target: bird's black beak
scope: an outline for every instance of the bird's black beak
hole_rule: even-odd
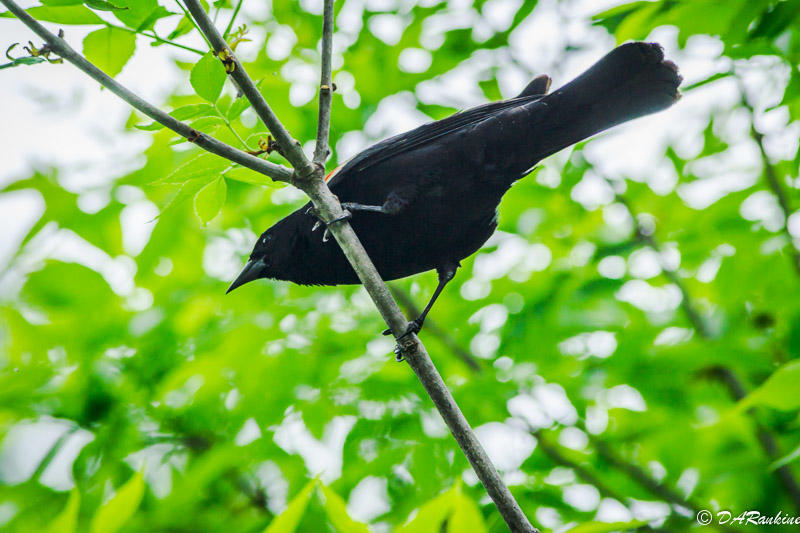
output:
[[[225,293],[229,293],[240,286],[259,278],[266,268],[266,264],[262,259],[254,260],[250,259],[246,264],[241,272],[229,287]]]

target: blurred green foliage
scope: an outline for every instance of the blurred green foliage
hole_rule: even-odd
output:
[[[225,297],[226,256],[245,256],[255,235],[304,202],[302,197],[243,168],[190,149],[175,136],[133,113],[126,127],[151,131],[152,142],[139,169],[84,191],[64,187],[57,168],[41,170],[5,186],[2,195],[37,190],[46,206],[2,271],[0,379],[0,526],[10,531],[361,531],[359,487],[387,504],[369,517],[376,531],[504,531],[502,520],[468,471],[468,464],[439,422],[412,371],[394,362],[379,317],[361,288],[304,288],[277,282],[252,284]],[[422,337],[473,427],[502,422],[517,442],[532,434],[542,442],[507,470],[512,490],[529,517],[547,530],[609,531],[657,527],[672,531],[691,529],[698,508],[800,515],[800,494],[791,492],[800,456],[798,358],[800,350],[800,262],[786,221],[798,194],[797,112],[800,100],[800,3],[790,1],[667,1],[627,3],[595,16],[594,23],[621,41],[645,38],[662,25],[675,26],[681,49],[701,34],[718,40],[721,69],[694,80],[687,96],[743,80],[749,68],[781,73],[783,96],[769,111],[743,97],[704,116],[702,147],[696,154],[668,146],[659,159],[674,169],[678,184],[664,193],[634,179],[613,180],[615,195],[594,209],[575,200],[575,189],[590,176],[606,177],[579,145],[566,157],[557,157],[514,187],[501,205],[501,237],[470,259],[440,301]],[[423,43],[426,25],[454,9],[444,2],[362,2],[336,1],[336,13],[348,12],[347,32],[338,34],[332,144],[361,129],[386,96],[404,92],[415,95],[417,109],[437,119],[453,111],[452,106],[420,101],[418,84],[453,70],[485,49],[505,51],[512,33],[542,6],[522,1],[506,26],[487,35],[459,26]],[[316,103],[290,104],[297,69],[317,68],[321,17],[302,8],[313,3],[273,2],[266,18],[250,22],[247,69],[294,137],[306,141],[315,136]],[[46,22],[95,25],[82,44],[86,55],[115,75],[133,56],[133,45],[151,44],[164,50],[195,30],[174,3],[151,0],[44,0],[29,13]],[[177,87],[166,103],[173,115],[236,146],[257,149],[268,140],[212,56],[177,63],[198,96]],[[699,182],[696,163],[730,155],[734,149],[761,153],[759,179],[724,193],[700,209],[688,206],[679,187]],[[787,109],[795,156],[769,156],[753,116]],[[144,248],[131,251],[122,228],[127,212],[150,201],[161,208]],[[782,195],[773,226],[743,215],[746,201]],[[423,275],[393,285],[421,304],[434,287],[435,275]],[[47,452],[39,458],[20,433],[38,422],[49,426]],[[429,67],[415,73],[397,69],[406,49],[431,49]],[[369,28],[386,15],[403,31],[390,45]],[[47,484],[48,469],[60,459],[75,487]],[[478,83],[486,99],[501,97],[496,70]],[[237,6],[221,0],[209,6],[222,28]],[[738,145],[720,133],[720,125],[743,116]],[[291,31],[289,54],[267,54],[268,43]],[[80,198],[100,191],[109,201],[89,213]],[[33,470],[20,473],[19,447],[29,446]],[[637,274],[634,264],[648,259],[657,265],[651,274]],[[596,499],[620,516],[603,524]],[[486,17],[491,1],[473,3],[476,17]],[[316,445],[300,454],[299,436]],[[82,242],[84,255],[64,252]],[[495,274],[485,274],[487,265],[502,265]]]

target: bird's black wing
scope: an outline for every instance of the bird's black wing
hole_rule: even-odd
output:
[[[477,123],[503,110],[522,105],[540,99],[544,95],[528,95],[515,98],[486,104],[464,111],[459,112],[444,119],[426,124],[404,133],[386,139],[370,147],[353,157],[334,173],[328,182],[329,186],[333,187],[348,175],[361,171],[390,158],[425,144],[466,126]]]

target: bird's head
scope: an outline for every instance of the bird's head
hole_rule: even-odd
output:
[[[226,294],[243,285],[251,281],[261,278],[271,278],[275,277],[275,272],[274,265],[276,257],[276,238],[274,228],[270,228],[260,236],[255,245],[246,264],[240,273],[227,290]]]

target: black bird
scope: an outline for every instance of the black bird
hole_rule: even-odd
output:
[[[437,296],[454,275],[462,260],[477,251],[496,230],[499,201],[514,182],[527,174],[538,161],[562,149],[620,123],[670,107],[679,98],[678,87],[682,80],[674,63],[664,60],[662,48],[656,43],[631,42],[614,49],[583,74],[555,92],[547,94],[551,78],[539,75],[515,98],[478,106],[385,140],[360,153],[325,177],[331,190],[352,215],[351,224],[384,280],[392,280],[435,269],[440,282],[422,314],[409,324],[406,334],[419,331]],[[244,269],[227,291],[259,278],[272,278],[307,285],[359,284],[359,280],[338,245],[316,230],[320,225],[309,203],[273,225],[260,236]]]

